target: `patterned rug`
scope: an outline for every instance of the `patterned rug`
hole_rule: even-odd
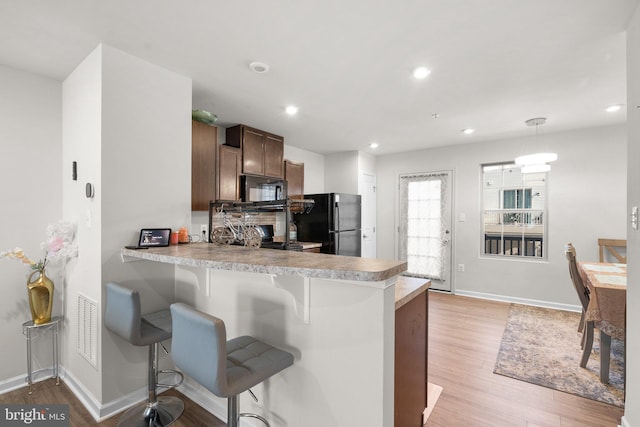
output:
[[[581,333],[576,332],[580,317],[579,313],[515,304],[511,304],[509,316],[494,369],[494,373],[621,407],[624,407],[624,395],[623,365],[624,345],[621,341],[612,339],[612,348],[609,384],[602,384],[599,379],[599,331],[595,329],[593,350],[585,369],[579,367],[582,351],[580,347]]]

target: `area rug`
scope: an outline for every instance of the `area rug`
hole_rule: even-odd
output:
[[[511,304],[508,321],[502,339],[494,370],[494,373],[620,407],[624,407],[624,380],[623,376],[624,344],[620,341],[612,339],[612,348],[609,384],[602,384],[599,379],[600,352],[599,347],[599,331],[595,329],[593,350],[586,367],[582,369],[579,365],[582,352],[580,347],[581,333],[576,332],[580,317],[579,313],[515,304]]]

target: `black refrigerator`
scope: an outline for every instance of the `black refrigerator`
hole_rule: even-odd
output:
[[[351,256],[361,256],[361,195],[338,193],[326,193],[324,194],[305,194],[303,198],[314,200],[314,205],[309,213],[300,213],[295,215],[294,219],[297,226],[297,240],[305,242],[322,242],[321,253]]]

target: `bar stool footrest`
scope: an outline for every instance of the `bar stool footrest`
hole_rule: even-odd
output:
[[[257,419],[261,421],[268,427],[270,427],[270,425],[267,420],[263,417],[259,415],[252,413],[241,413],[240,412],[239,417],[244,417],[253,418]]]
[[[161,370],[157,371],[156,380],[156,387],[168,389],[172,389],[181,386],[184,381],[184,375],[179,371],[171,369],[167,369],[165,370]],[[171,374],[178,375],[180,378],[178,382],[174,384],[167,384],[158,382],[158,378],[160,374]]]

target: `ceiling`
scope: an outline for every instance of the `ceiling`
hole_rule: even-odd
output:
[[[373,0],[254,0],[232,1],[200,0],[58,0],[0,1],[0,64],[63,80],[101,42],[193,79],[193,107],[216,113],[220,127],[242,123],[284,136],[286,144],[319,153],[359,150],[381,154],[531,135],[524,120],[541,116],[549,118],[541,132],[552,132],[626,122],[625,108],[616,113],[604,113],[605,106],[626,103],[625,29],[639,0],[405,0],[401,2]],[[432,71],[424,81],[412,78],[412,70],[421,64]],[[257,75],[247,66],[255,60],[269,64],[269,72]],[[300,108],[296,116],[287,116],[283,108],[292,103]],[[460,132],[467,127],[477,130],[469,136]],[[368,144],[377,141],[380,147],[372,152]]]

